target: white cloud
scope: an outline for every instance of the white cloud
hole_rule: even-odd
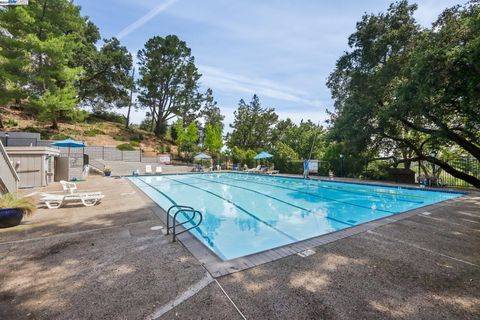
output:
[[[305,92],[294,90],[288,87],[279,84],[270,80],[256,78],[230,73],[214,67],[203,65],[198,65],[199,69],[202,74],[201,80],[203,85],[207,87],[210,87],[216,91],[234,92],[245,93],[250,95],[257,94],[262,97],[267,97],[278,100],[303,104],[316,107],[322,107],[321,101],[307,98]]]
[[[168,0],[163,2],[157,6],[152,10],[135,21],[127,26],[119,32],[116,36],[119,39],[121,39],[133,32],[144,25],[159,14],[167,9],[179,0]]]

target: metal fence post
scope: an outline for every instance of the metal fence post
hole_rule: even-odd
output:
[[[105,160],[105,146],[102,146],[102,160]]]

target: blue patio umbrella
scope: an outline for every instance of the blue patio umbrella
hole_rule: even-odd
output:
[[[68,147],[68,153],[70,156],[70,148],[81,148],[85,147],[85,144],[79,141],[78,141],[71,139],[67,139],[63,140],[57,141],[51,144],[52,146],[61,147]]]
[[[258,154],[254,157],[255,160],[262,159],[271,158],[274,156],[266,152],[262,152]]]
[[[211,159],[211,156],[210,156],[206,154],[202,153],[197,155],[193,158],[196,159]]]

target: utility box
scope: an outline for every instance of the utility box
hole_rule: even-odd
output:
[[[414,184],[415,184],[415,173],[413,170],[401,168],[391,168],[387,170],[389,178],[389,181],[392,181],[397,183]]]

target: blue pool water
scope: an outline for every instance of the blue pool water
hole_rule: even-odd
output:
[[[204,220],[201,225],[190,232],[223,260],[228,260],[296,242],[402,212],[460,196],[460,193],[439,192],[405,188],[343,183],[330,181],[313,180],[234,173],[209,173],[207,174],[189,174],[154,176],[129,177],[130,180],[165,210],[174,204],[191,206],[203,213]]]

